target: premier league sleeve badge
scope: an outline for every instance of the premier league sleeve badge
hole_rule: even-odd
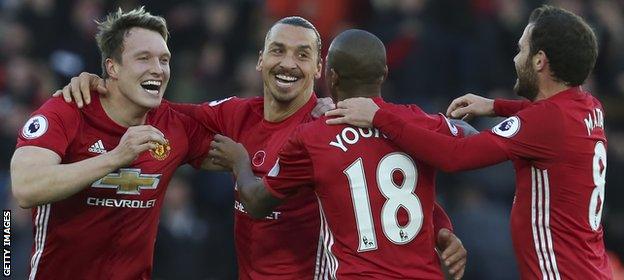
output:
[[[48,122],[45,116],[41,115],[35,115],[29,119],[23,127],[21,133],[24,138],[29,139],[34,139],[39,137],[43,135],[47,131],[48,127]]]

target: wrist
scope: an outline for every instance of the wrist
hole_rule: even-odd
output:
[[[371,125],[374,127],[377,127],[383,123],[383,114],[380,108],[378,108],[378,109],[374,111],[371,121]]]
[[[495,105],[495,100],[493,99],[487,99],[488,112],[488,116],[492,117],[496,116]]]
[[[103,158],[105,162],[105,166],[107,169],[114,170],[118,168],[122,165],[123,160],[122,156],[119,151],[118,152],[115,148],[114,150],[105,153],[99,156]]]
[[[234,163],[232,167],[232,171],[237,178],[241,172],[246,168],[250,168],[250,162],[248,158],[241,158]]]
[[[372,114],[368,120],[369,123],[371,127],[375,125],[374,124],[375,117],[378,113],[380,110],[380,108],[378,107],[373,110]]]

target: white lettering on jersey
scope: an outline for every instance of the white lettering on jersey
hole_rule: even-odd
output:
[[[492,132],[498,135],[506,138],[510,138],[517,134],[517,133],[520,129],[521,125],[520,119],[516,116],[513,116],[506,119],[497,125],[492,128]]]
[[[329,143],[330,146],[336,147],[340,149],[344,152],[348,151],[347,145],[353,145],[358,143],[361,138],[381,138],[379,137],[387,138],[387,136],[383,135],[378,129],[374,128],[363,128],[345,127],[340,133],[336,135],[336,140]]]
[[[156,201],[155,199],[146,201],[142,200],[115,199],[111,198],[101,198],[87,197],[87,204],[91,206],[109,207],[116,208],[133,208],[140,209],[151,208],[155,206]]]
[[[279,219],[282,212],[276,211],[274,211],[270,213],[264,218],[267,220],[275,220]],[[234,202],[234,209],[242,213],[247,213],[243,204],[240,202],[236,200]]]
[[[601,109],[595,107],[593,112],[588,113],[588,117],[584,119],[584,123],[587,129],[588,135],[591,135],[591,131],[596,128],[600,128],[604,129],[604,115]]]

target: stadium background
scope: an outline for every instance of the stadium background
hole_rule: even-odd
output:
[[[29,114],[72,77],[83,71],[100,73],[100,59],[94,38],[96,27],[93,21],[120,6],[127,10],[144,4],[149,11],[167,18],[171,34],[169,46],[172,51],[172,79],[165,98],[183,102],[204,102],[233,95],[253,96],[262,94],[262,80],[254,67],[266,32],[271,23],[284,16],[301,15],[316,25],[323,38],[323,56],[332,37],[345,28],[364,28],[378,35],[386,43],[390,73],[383,92],[387,99],[397,102],[417,103],[429,112],[443,111],[453,98],[469,91],[492,97],[514,97],[511,91],[515,78],[513,63],[517,43],[531,10],[544,2],[525,0],[360,0],[177,1],[0,0],[0,204],[3,209],[13,209],[13,278],[25,279],[32,240],[30,211],[18,208],[10,195],[9,162],[14,149],[16,134]],[[170,184],[162,214],[155,258],[154,279],[234,279],[236,272],[232,228],[233,195],[231,177],[224,173],[197,172],[185,166]],[[509,233],[509,216],[514,190],[514,177],[511,165],[507,163],[478,171],[438,176],[439,199],[453,220],[456,232],[470,252],[465,279],[518,279]],[[624,0],[568,0],[547,2],[566,8],[586,18],[595,29],[599,39],[600,52],[594,73],[585,86],[603,102],[606,110],[606,128],[609,140],[606,203],[603,220],[607,246],[614,256],[624,257],[624,204],[619,201],[624,195],[624,53]],[[483,119],[472,123],[479,129],[485,129],[496,123],[497,119]],[[320,97],[327,94],[320,80],[316,92]]]

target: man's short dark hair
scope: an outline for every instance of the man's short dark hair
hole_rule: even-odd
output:
[[[314,30],[316,37],[316,43],[318,54],[318,58],[320,62],[321,56],[321,48],[322,46],[321,37],[318,31],[312,23],[305,19],[301,17],[297,16],[291,16],[287,17],[281,19],[273,24],[269,29],[265,37],[265,43],[268,38],[273,28],[274,27],[279,24],[283,24],[301,27],[308,29]]]
[[[339,76],[343,85],[349,86],[378,84],[384,81],[387,70],[387,62],[385,46],[381,40],[376,36],[368,31],[356,29],[349,29],[336,36],[331,44],[327,59],[327,65],[328,69],[333,69]]]
[[[548,58],[551,70],[555,79],[564,83],[569,86],[577,86],[583,84],[593,69],[595,64],[598,52],[596,36],[590,26],[580,17],[566,10],[559,8],[546,5],[534,10],[531,14],[529,22],[532,27],[530,39],[530,54],[531,56],[542,50]]]
[[[101,55],[102,74],[104,78],[108,78],[109,76],[106,70],[106,59],[111,58],[120,63],[122,62],[122,56],[124,39],[130,29],[136,27],[151,30],[157,32],[167,41],[169,34],[165,19],[162,17],[152,15],[144,10],[144,6],[125,13],[120,8],[115,12],[108,14],[104,22],[97,22],[98,26],[98,31],[96,38]]]

